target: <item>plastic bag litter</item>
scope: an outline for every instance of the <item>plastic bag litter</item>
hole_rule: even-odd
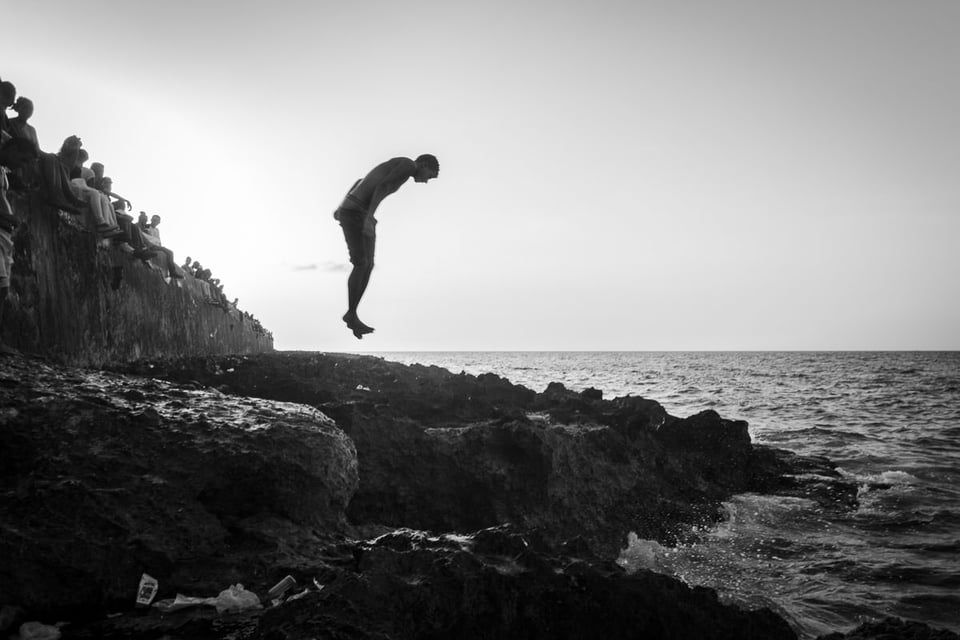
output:
[[[215,606],[216,598],[205,598],[188,596],[178,593],[175,599],[166,599],[155,602],[153,606],[162,612],[167,613],[194,606],[206,605]]]
[[[260,599],[255,593],[245,590],[242,584],[237,583],[224,590],[215,598],[213,603],[216,608],[218,613],[222,613],[226,611],[237,611],[251,609],[261,608]]]
[[[61,637],[61,632],[57,627],[43,624],[39,622],[27,622],[22,624],[19,630],[19,640],[59,640]]]

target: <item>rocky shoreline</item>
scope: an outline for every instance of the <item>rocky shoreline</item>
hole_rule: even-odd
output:
[[[615,562],[630,533],[667,544],[683,539],[692,526],[717,521],[721,501],[739,492],[805,496],[826,509],[850,509],[856,504],[856,487],[845,483],[829,461],[751,444],[745,422],[726,420],[710,411],[685,418],[671,416],[656,402],[634,397],[605,400],[598,390],[575,393],[555,384],[539,394],[491,374],[476,376],[352,355],[288,352],[121,364],[102,370],[72,368],[21,356],[0,357],[0,602],[12,631],[20,620],[65,621],[64,638],[795,638],[786,622],[769,610],[749,611],[720,603],[715,593],[644,569],[630,573]],[[238,582],[260,596],[287,574],[298,583],[282,604],[220,615],[207,606],[170,612],[132,606],[142,573],[158,578],[160,599],[184,595],[211,596]],[[912,637],[953,638],[957,635],[891,619],[834,638]]]

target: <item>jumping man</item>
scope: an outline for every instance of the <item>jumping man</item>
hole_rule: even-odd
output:
[[[348,279],[348,310],[342,319],[358,339],[375,330],[359,320],[356,310],[367,286],[374,265],[376,210],[383,199],[396,191],[412,176],[416,182],[425,183],[438,176],[439,166],[436,156],[425,154],[414,160],[404,157],[393,158],[376,166],[363,178],[357,181],[348,193],[334,215],[342,227],[353,267]]]

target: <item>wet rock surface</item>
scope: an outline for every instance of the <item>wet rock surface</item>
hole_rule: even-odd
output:
[[[503,527],[465,536],[430,537],[415,531],[396,531],[357,548],[357,571],[300,600],[264,613],[254,637],[271,638],[323,637],[332,627],[340,632],[326,637],[393,638],[672,638],[762,638],[771,640],[796,637],[783,620],[768,611],[748,612],[720,605],[712,591],[690,588],[666,576],[644,571],[628,577],[616,564],[566,557],[538,541]]]
[[[751,445],[746,424],[706,412],[683,419],[668,415],[656,402],[634,397],[605,400],[594,390],[580,395],[553,384],[541,395],[490,374],[477,377],[361,356],[307,353],[281,353],[118,365],[107,371],[72,369],[21,357],[0,358],[0,604],[18,605],[47,621],[70,619],[65,638],[614,638],[793,638],[787,623],[768,611],[745,611],[718,603],[715,592],[642,570],[630,575],[612,562],[630,533],[667,542],[683,536],[689,525],[716,519],[720,501],[745,490],[815,498],[825,508],[844,509],[855,503],[855,487],[844,485],[830,462]],[[208,597],[237,582],[261,596],[286,574],[296,578],[298,599],[237,614],[218,614],[208,606],[167,613],[131,607],[142,571],[160,579],[159,599],[184,595]]]

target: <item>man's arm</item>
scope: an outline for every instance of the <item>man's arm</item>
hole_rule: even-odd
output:
[[[129,200],[111,191],[105,190],[103,192],[108,196],[116,199],[124,205],[128,211],[132,209],[132,205]]]

